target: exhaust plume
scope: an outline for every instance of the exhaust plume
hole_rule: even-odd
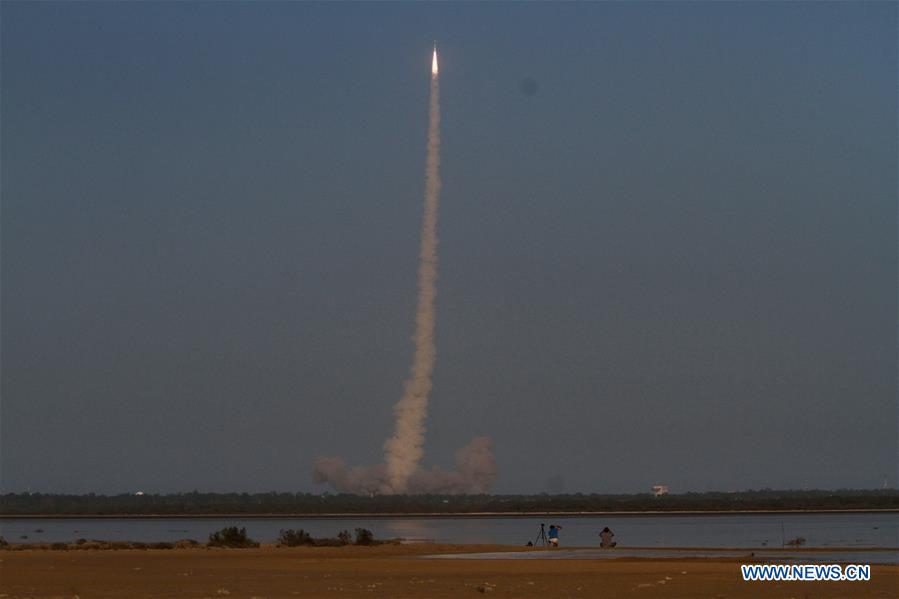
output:
[[[437,467],[427,470],[421,468],[428,403],[436,357],[435,347],[437,258],[437,224],[440,190],[440,127],[439,72],[436,45],[433,52],[425,181],[424,208],[421,226],[418,277],[418,297],[415,321],[414,352],[409,378],[405,381],[403,395],[394,407],[395,423],[393,435],[384,442],[384,465],[347,468],[341,458],[320,458],[316,460],[313,476],[316,482],[328,482],[338,491],[373,494],[432,493],[483,493],[492,485],[496,471],[489,438],[477,438],[456,453],[456,471],[448,472]]]
[[[424,206],[420,237],[420,261],[418,273],[418,300],[415,323],[414,343],[415,347],[410,376],[405,383],[403,395],[394,408],[396,418],[394,434],[384,443],[385,457],[390,491],[397,493],[406,493],[409,480],[418,467],[422,456],[425,430],[424,425],[436,356],[436,350],[434,340],[437,267],[437,233],[436,229],[441,182],[439,170],[440,162],[440,124],[439,83],[436,48],[435,47],[432,63]]]
[[[428,470],[419,467],[409,478],[405,493],[422,494],[478,494],[488,492],[496,476],[496,468],[490,439],[486,437],[477,437],[455,453],[455,471],[447,471],[435,466]],[[337,492],[371,495],[396,492],[391,489],[386,464],[348,468],[342,458],[318,458],[314,463],[313,478],[316,483],[329,483]]]

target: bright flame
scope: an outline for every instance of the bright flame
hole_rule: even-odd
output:
[[[438,73],[438,66],[437,53],[436,46],[433,51],[432,66],[432,76],[436,76]]]

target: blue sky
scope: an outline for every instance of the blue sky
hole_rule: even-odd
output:
[[[443,128],[437,359],[425,462],[449,465],[454,450],[476,435],[491,435],[499,464],[498,491],[570,490],[624,493],[667,482],[673,491],[773,487],[875,487],[897,475],[896,330],[897,6],[886,2],[774,3],[57,3],[3,2],[1,9],[2,390],[0,482],[4,491],[316,490],[308,473],[316,455],[342,455],[355,464],[377,462],[410,361],[431,43],[440,43]],[[538,82],[535,95],[521,93],[526,78]]]

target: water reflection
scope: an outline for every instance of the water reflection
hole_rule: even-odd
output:
[[[428,524],[434,520],[414,519],[409,519],[399,519],[386,522],[384,527],[388,537],[401,538],[410,541],[435,541],[440,529]]]

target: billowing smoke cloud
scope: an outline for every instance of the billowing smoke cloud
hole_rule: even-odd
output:
[[[394,433],[384,444],[384,465],[347,468],[341,458],[319,458],[315,464],[314,477],[316,482],[329,482],[335,489],[346,492],[395,494],[404,493],[479,493],[487,490],[495,477],[496,470],[489,439],[479,437],[456,453],[457,470],[449,473],[436,467],[426,471],[420,467],[425,436],[425,422],[436,357],[435,345],[437,260],[437,220],[441,185],[440,174],[440,112],[437,56],[435,47],[432,64],[424,207],[420,236],[420,260],[418,274],[418,298],[415,323],[414,354],[409,377],[405,382],[403,395],[394,407],[395,417]]]
[[[358,466],[348,469],[342,458],[321,457],[316,459],[313,472],[313,480],[317,483],[329,482],[336,491],[361,494],[373,494],[382,492],[386,484],[387,478],[385,465],[369,466]]]
[[[496,476],[496,468],[489,437],[477,437],[455,453],[455,471],[446,471],[436,466],[429,469],[417,467],[409,478],[405,492],[409,493],[456,494],[475,494],[488,492]],[[349,469],[341,458],[318,458],[315,462],[313,474],[314,481],[318,483],[328,482],[336,491],[360,494],[374,494],[395,492],[390,485],[388,470],[386,464],[371,466],[356,466]]]

